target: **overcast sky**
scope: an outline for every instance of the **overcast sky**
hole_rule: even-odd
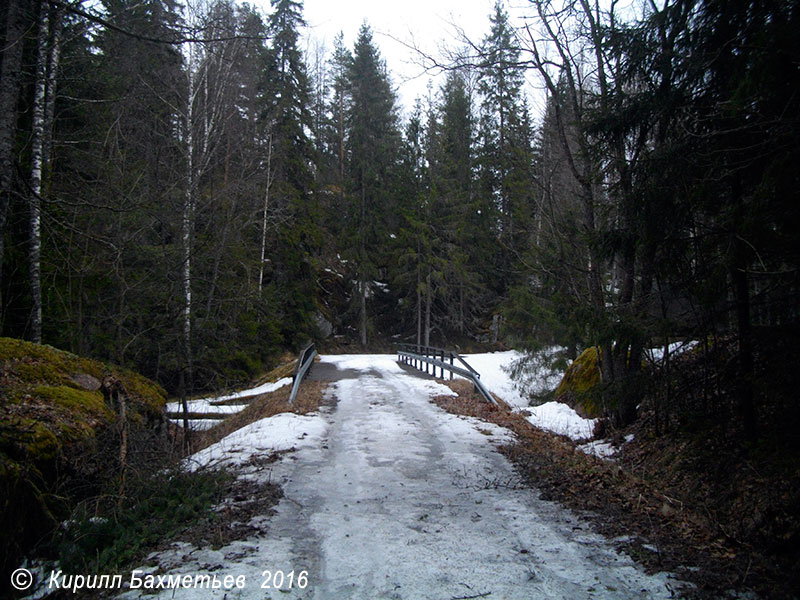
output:
[[[308,26],[309,52],[315,43],[322,43],[330,54],[334,40],[339,31],[343,32],[346,46],[352,49],[362,23],[366,20],[374,32],[374,40],[387,64],[404,110],[409,110],[417,96],[425,96],[430,75],[425,73],[419,63],[419,56],[407,46],[415,45],[434,55],[438,54],[441,46],[458,47],[458,29],[479,43],[490,30],[489,16],[494,12],[494,0],[304,0],[304,16]],[[516,15],[523,14],[524,0],[510,0],[506,8],[513,21]]]

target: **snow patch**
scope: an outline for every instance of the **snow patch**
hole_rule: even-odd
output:
[[[605,459],[611,459],[616,453],[618,449],[609,441],[605,440],[593,440],[576,447],[586,454],[596,456]]]
[[[619,450],[621,448],[614,446],[610,440],[593,440],[578,446],[578,449],[586,454],[596,456],[603,459],[612,460]],[[623,444],[631,442],[634,438],[634,434],[627,434],[624,439]]]
[[[527,407],[529,402],[527,398],[523,397],[514,381],[511,379],[510,372],[511,365],[522,357],[521,353],[515,350],[511,351],[488,353],[463,355],[464,359],[480,374],[480,378],[485,387],[509,404],[514,407]]]
[[[229,415],[237,413],[245,408],[248,404],[214,404],[207,400],[197,400],[193,401],[187,401],[187,408],[190,413],[206,414],[210,413],[215,414],[224,414]],[[174,413],[182,413],[183,409],[180,401],[167,403],[166,411]],[[175,421],[179,421],[182,419],[176,418]]]
[[[248,406],[246,402],[239,404],[219,404],[227,401],[259,395],[272,392],[293,382],[292,378],[282,378],[275,382],[266,383],[259,386],[221,396],[196,399],[187,402],[187,409],[189,413],[206,414],[217,414],[232,415],[239,412]],[[207,430],[221,423],[221,419],[189,419],[190,429],[196,431]],[[181,401],[173,401],[166,404],[166,411],[172,413],[183,413],[183,407]],[[180,417],[174,417],[169,420],[181,426],[184,420]]]
[[[327,428],[325,420],[317,414],[299,415],[292,413],[281,413],[273,416],[254,422],[230,434],[218,442],[196,453],[187,459],[187,464],[191,470],[210,465],[223,465],[228,466],[241,465],[249,460],[255,455],[267,455],[273,452],[316,445],[322,438]]]
[[[522,353],[513,350],[504,352],[464,355],[467,362],[480,373],[482,381],[487,388],[517,410],[522,410],[532,413],[525,418],[533,425],[551,432],[569,437],[574,440],[582,440],[592,437],[596,419],[587,419],[582,417],[566,404],[553,401],[534,407],[528,406],[528,399],[522,395],[517,384],[513,380],[510,373],[513,363],[524,357]]]
[[[591,439],[597,419],[587,419],[580,416],[574,409],[563,403],[555,401],[551,401],[536,407],[530,407],[526,409],[532,414],[525,418],[535,426],[557,434],[564,435],[574,440]]]
[[[229,394],[220,396],[203,398],[189,401],[188,406],[189,412],[203,413],[207,412],[218,413],[224,412],[232,414],[243,409],[246,404],[238,405],[219,405],[217,403],[269,393],[292,383],[292,378],[285,377],[275,382],[271,382]],[[178,412],[183,410],[182,405],[180,401],[175,401],[167,404],[166,410],[170,412]]]
[[[223,419],[189,419],[189,430],[194,431],[205,431],[214,427],[222,423]],[[182,426],[183,422],[182,418],[174,418],[169,420],[181,426]]]

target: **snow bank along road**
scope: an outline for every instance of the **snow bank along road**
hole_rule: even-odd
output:
[[[390,356],[326,356],[321,359],[339,368],[344,377],[330,386],[333,403],[314,416],[283,415],[253,424],[194,457],[198,463],[226,462],[243,476],[281,481],[285,494],[274,515],[267,520],[265,534],[214,551],[177,543],[168,551],[150,557],[146,573],[157,567],[168,573],[247,576],[244,589],[205,590],[201,597],[329,599],[418,599],[489,598],[495,599],[670,598],[668,575],[647,576],[630,559],[615,552],[608,541],[594,533],[574,515],[555,504],[539,500],[533,490],[517,488],[512,467],[494,446],[510,439],[510,433],[494,425],[445,413],[429,401],[433,395],[452,392],[440,384],[405,373]],[[289,447],[297,448],[276,463],[260,466],[249,457]],[[163,598],[197,598],[198,589],[162,590]],[[307,579],[301,590],[297,578],[303,570]],[[139,592],[129,591],[125,598],[139,598]],[[295,579],[290,588],[288,577],[293,570]]]

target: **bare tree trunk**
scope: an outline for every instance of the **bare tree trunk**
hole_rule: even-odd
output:
[[[266,258],[266,245],[267,239],[268,217],[270,189],[272,182],[271,164],[272,146],[272,138],[270,134],[268,137],[267,176],[262,218],[261,247],[259,270],[259,281],[258,285],[259,295],[261,295],[263,286],[264,266]]]
[[[235,200],[227,200],[227,192],[226,197],[223,203],[225,209],[223,229],[220,241],[217,245],[215,252],[213,268],[210,282],[208,286],[208,295],[206,303],[205,319],[210,319],[216,289],[223,255],[227,246],[227,241],[232,220],[232,216],[236,211],[236,204]]]
[[[463,335],[465,331],[465,284],[462,280],[459,285],[458,289],[459,293],[459,298],[458,305],[459,303],[458,314],[458,330],[461,335]]]
[[[422,296],[420,282],[418,279],[417,286],[417,316],[416,314],[417,328],[416,343],[418,347],[421,345],[422,339]]]
[[[340,89],[339,96],[339,173],[343,191],[344,184],[344,163],[345,165],[344,156],[344,114],[343,109],[344,95],[344,91]]]
[[[192,246],[197,179],[196,181],[194,158],[195,145],[194,132],[194,102],[197,91],[195,67],[193,59],[193,49],[190,48],[189,54],[190,58],[188,68],[188,91],[186,111],[186,188],[182,216],[182,277],[183,309],[181,333],[182,359],[182,373],[185,373],[184,386],[192,387],[192,349],[191,345],[192,327]]]
[[[431,315],[432,293],[431,276],[429,272],[426,278],[426,296],[425,319],[425,346],[430,346]]]
[[[46,167],[50,165],[52,150],[52,138],[54,122],[57,79],[57,72],[59,67],[61,52],[61,40],[63,25],[62,13],[57,8],[54,13],[51,26],[52,34],[48,63],[48,67],[45,110],[43,150],[43,163]]]
[[[366,348],[367,344],[367,315],[366,308],[367,288],[366,279],[362,270],[360,281],[360,324],[361,342],[362,348]]]
[[[32,118],[31,171],[29,209],[29,270],[31,301],[31,324],[30,339],[35,343],[41,343],[42,317],[41,271],[41,201],[45,121],[45,110],[48,78],[47,67],[49,56],[48,44],[50,36],[49,4],[45,0],[40,5],[39,28],[37,43],[37,61]]]
[[[366,348],[367,344],[367,312],[366,307],[367,291],[366,276],[365,272],[366,266],[366,198],[365,181],[362,172],[361,193],[361,220],[360,225],[361,233],[360,238],[359,279],[360,297],[360,324],[361,342],[362,348]]]
[[[419,349],[422,341],[422,292],[421,269],[419,264],[421,249],[421,244],[418,236],[417,241],[417,277],[416,284],[417,306],[416,304],[417,329],[416,342]]]

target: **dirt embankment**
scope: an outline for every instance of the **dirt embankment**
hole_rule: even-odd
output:
[[[128,465],[145,461],[151,453],[166,452],[167,439],[164,415],[165,393],[157,384],[127,369],[80,357],[51,347],[9,338],[0,338],[0,495],[0,530],[3,534],[0,546],[0,589],[9,581],[8,574],[34,545],[46,539],[61,521],[68,516],[75,503],[95,491],[100,482],[119,481],[122,486]]]

